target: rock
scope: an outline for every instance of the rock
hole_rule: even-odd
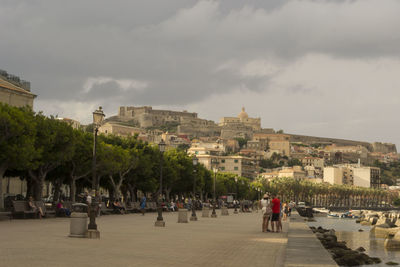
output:
[[[399,265],[399,263],[391,261],[387,262],[386,261],[386,265]]]
[[[355,250],[361,252],[367,251],[364,249],[366,248],[361,247],[360,247]]]
[[[321,233],[317,232],[316,235],[316,237],[320,240],[324,239],[324,235]]]
[[[393,236],[391,235],[385,240],[384,245],[385,248],[395,249],[399,249],[400,247],[400,231],[399,231]]]
[[[357,230],[360,232],[361,232],[365,231],[362,229]]]
[[[381,263],[382,262],[380,258],[376,257],[371,257],[371,261],[372,259],[374,263]]]
[[[350,254],[348,255],[344,255],[344,256],[337,259],[336,262],[341,266],[359,266],[365,264],[365,261],[364,261],[362,256],[358,254],[356,255],[355,253],[354,255]]]
[[[372,223],[368,221],[361,221],[361,223],[360,224],[365,226],[372,225]]]
[[[382,224],[376,225],[376,227],[383,228],[391,228],[391,227],[388,223],[384,223]]]

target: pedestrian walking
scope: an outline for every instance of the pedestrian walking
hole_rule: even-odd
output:
[[[271,224],[272,232],[275,232],[275,228],[276,228],[276,232],[279,232],[280,227],[279,223],[280,219],[280,201],[276,194],[273,194],[272,197],[273,198],[271,202],[272,208],[272,213]]]
[[[286,221],[288,216],[289,210],[289,206],[287,202],[286,201],[283,205],[283,221]]]
[[[263,198],[260,202],[260,207],[262,211],[263,216],[262,225],[262,232],[270,232],[270,230],[268,228],[270,217],[272,213],[271,205],[269,197],[267,194],[264,194]]]
[[[141,211],[143,216],[145,215],[146,199],[146,198],[144,195],[141,199],[140,204]]]

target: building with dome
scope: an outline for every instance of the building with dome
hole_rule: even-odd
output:
[[[261,129],[261,118],[250,118],[246,112],[244,107],[242,107],[242,109],[240,113],[239,113],[237,117],[224,117],[220,119],[219,127],[220,126],[236,126],[241,127],[239,126],[251,127],[253,131],[260,131]]]

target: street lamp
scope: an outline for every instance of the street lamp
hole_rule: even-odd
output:
[[[163,221],[162,212],[162,182],[163,158],[163,154],[165,150],[166,146],[166,145],[163,139],[162,138],[159,144],[158,144],[161,157],[160,158],[160,190],[160,194],[157,200],[158,204],[158,215],[157,219],[154,226],[165,227],[165,222]]]
[[[236,196],[235,207],[234,214],[238,214],[237,208],[238,202],[238,177],[236,174],[235,178],[236,190]]]
[[[217,158],[213,158],[212,157],[211,164],[213,167],[214,176],[213,187],[213,210],[211,216],[212,218],[216,218],[217,216],[215,209],[216,203],[216,174],[217,176],[219,162]]]
[[[96,192],[98,189],[99,184],[97,179],[96,170],[96,162],[97,140],[97,136],[98,130],[102,123],[104,119],[105,115],[103,112],[101,105],[98,109],[93,112],[94,139],[93,149],[92,172],[92,191]],[[95,221],[98,205],[97,200],[95,196],[92,196],[91,202],[90,213],[89,211],[90,217],[90,221],[88,226],[88,230],[91,230],[97,233],[97,226]]]
[[[194,154],[192,161],[193,159],[193,164],[194,168],[193,173],[194,171],[193,182],[193,191],[192,204],[191,206],[192,210],[192,214],[190,220],[193,221],[197,221],[197,218],[195,210],[195,200],[196,192],[195,194],[196,177],[196,167],[198,163],[198,158]]]

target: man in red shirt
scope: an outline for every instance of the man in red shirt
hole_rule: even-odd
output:
[[[280,210],[280,201],[277,197],[276,194],[273,194],[272,197],[273,198],[271,202],[272,208],[272,217],[271,222],[272,232],[274,232],[274,226],[276,226],[276,232],[279,232],[279,228]]]

